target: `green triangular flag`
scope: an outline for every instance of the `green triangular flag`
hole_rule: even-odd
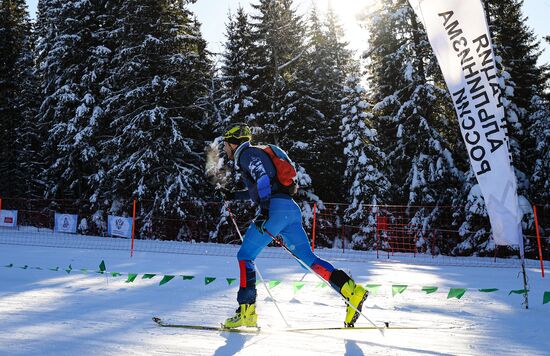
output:
[[[88,271],[88,270],[84,268],[85,269],[80,269],[81,272],[86,274]]]
[[[183,280],[191,280],[196,277],[193,276],[183,275],[182,275]]]
[[[171,275],[165,275],[162,279],[159,284],[159,286],[167,283],[172,280],[175,276]]]
[[[428,286],[426,286],[422,288],[422,291],[427,293],[425,294],[428,294],[435,293],[438,289],[438,287]]]
[[[485,289],[479,289],[479,292],[488,293],[497,291],[500,289],[494,288],[487,288]]]
[[[151,279],[157,275],[155,274],[144,274],[142,277],[142,279]]]
[[[205,285],[207,285],[213,282],[216,278],[217,277],[205,277]]]
[[[451,288],[448,294],[447,299],[454,298],[452,297],[459,299],[465,294],[466,290],[467,289],[461,288]]]
[[[316,288],[324,288],[328,285],[324,282],[319,282],[316,286]]]
[[[12,262],[11,264],[4,266],[5,267],[10,268],[14,266]]]
[[[281,283],[281,281],[277,280],[270,280],[269,283],[269,287],[270,289],[275,287]]]
[[[51,268],[48,270],[55,271],[59,271],[59,267],[55,267],[57,268]]]
[[[511,290],[509,293],[510,296],[512,293],[517,294],[524,294],[528,293],[528,290],[524,289],[519,289],[521,290]]]
[[[121,273],[117,272],[111,272],[111,276],[113,277],[117,277],[122,275]]]
[[[236,278],[226,278],[228,285],[230,285],[236,281]]]
[[[134,281],[138,275],[136,274],[129,273],[128,276],[127,281],[126,279],[125,283],[129,283],[134,282]]]
[[[305,284],[306,283],[300,282],[294,282],[293,285],[294,294],[296,294]]]
[[[379,284],[367,284],[365,287],[366,290],[368,291],[370,296],[376,296],[381,285]]]
[[[405,285],[392,285],[392,296],[395,296],[396,294],[400,294],[404,292],[407,288],[409,286]]]
[[[72,270],[73,269],[71,265],[69,265],[68,269],[64,270],[69,274],[70,274]]]
[[[544,295],[543,296],[543,304],[546,304],[550,302],[550,291],[545,291]]]
[[[106,269],[104,261],[102,260],[99,266],[100,273],[103,273]]]
[[[19,268],[23,269],[27,269],[28,267],[28,265],[23,265],[25,266]]]

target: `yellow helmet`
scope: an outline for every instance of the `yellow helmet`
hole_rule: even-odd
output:
[[[243,123],[234,124],[230,125],[229,129],[224,133],[223,138],[225,142],[236,144],[240,144],[246,141],[251,141],[252,137],[252,133],[250,128],[247,124]]]

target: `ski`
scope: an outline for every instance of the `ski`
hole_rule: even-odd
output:
[[[328,327],[306,328],[296,328],[288,329],[285,331],[292,332],[317,331],[334,330],[393,330],[391,329],[400,330],[409,330],[420,329],[419,327],[407,326],[386,327],[370,326],[359,326],[354,327]]]
[[[178,328],[199,330],[212,331],[226,332],[247,333],[260,333],[260,327],[252,328],[227,328],[222,325],[218,326],[219,327],[214,326],[196,325],[176,324],[168,323],[164,322],[161,318],[157,317],[153,317],[152,320],[158,325],[162,327],[171,328]]]

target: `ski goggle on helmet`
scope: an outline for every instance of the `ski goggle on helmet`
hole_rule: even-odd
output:
[[[238,145],[246,141],[251,141],[252,137],[252,133],[250,127],[243,123],[231,125],[229,129],[224,133],[223,137],[224,141],[230,143]]]

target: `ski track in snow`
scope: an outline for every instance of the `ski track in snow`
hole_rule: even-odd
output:
[[[522,295],[507,295],[511,289],[522,289],[517,269],[503,268],[411,265],[404,263],[383,263],[375,261],[365,263],[338,261],[334,265],[351,271],[358,283],[382,284],[377,294],[367,298],[364,310],[370,319],[378,323],[389,321],[391,326],[419,326],[414,330],[385,330],[384,335],[376,330],[342,330],[293,332],[283,331],[285,325],[262,285],[258,285],[259,335],[181,329],[159,328],[150,318],[158,315],[168,322],[216,326],[233,313],[238,282],[228,286],[225,278],[238,278],[236,258],[147,252],[136,252],[131,259],[127,251],[89,250],[0,244],[0,355],[331,355],[550,355],[550,304],[542,305],[542,294],[550,289],[550,278],[541,279],[539,270],[529,267],[530,288],[530,310],[521,309]],[[293,328],[343,326],[345,304],[329,288],[315,288],[318,280],[304,271],[296,262],[288,259],[264,258],[259,257],[257,263],[265,279],[277,279],[283,282],[270,290]],[[103,259],[109,271],[140,274],[134,283],[125,283],[126,276],[112,277],[95,273]],[[197,276],[192,280],[183,281],[180,276],[163,286],[158,285],[163,274]],[[470,288],[460,300],[447,298],[449,287]],[[391,297],[391,284],[409,284],[408,289],[402,294]],[[438,292],[428,295],[421,291],[421,286],[439,286]],[[306,285],[294,295],[292,282],[303,279]],[[496,293],[480,293],[477,288],[501,288]],[[140,279],[143,273],[157,273],[161,275],[149,280]],[[204,276],[218,277],[212,284],[204,285]],[[369,326],[368,322],[359,318],[357,325]],[[69,275],[64,270],[70,264],[74,268]],[[26,265],[44,270],[17,268]],[[89,269],[87,274],[80,272],[81,267]],[[56,272],[47,269],[57,267],[61,269]],[[14,268],[2,267],[12,263]]]

